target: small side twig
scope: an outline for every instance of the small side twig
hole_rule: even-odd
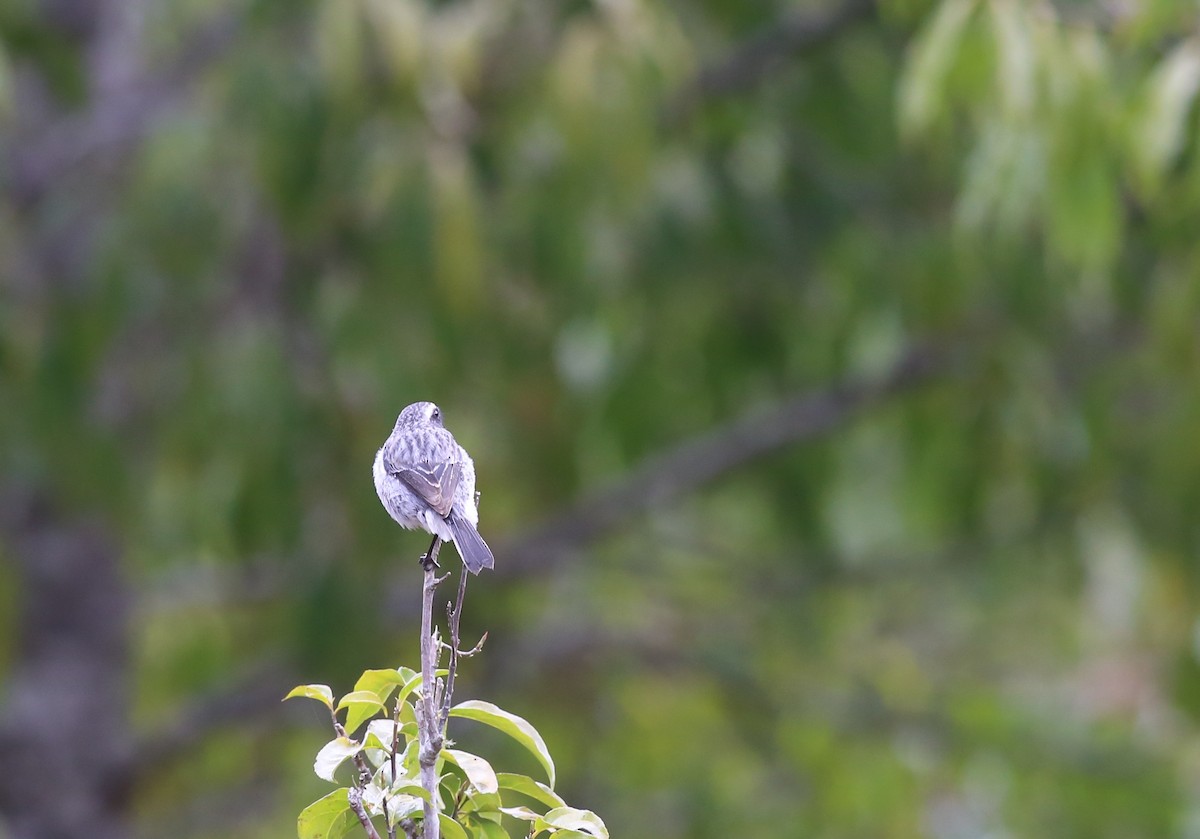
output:
[[[393,736],[390,753],[390,783],[395,785],[397,766],[397,752],[400,741],[400,713],[402,702],[397,699],[393,715]],[[411,818],[400,821],[401,828],[405,830],[406,835],[412,836],[409,829],[413,825]],[[389,817],[388,822],[388,829],[389,839],[396,839],[396,825],[392,824]]]
[[[453,608],[447,607],[447,615],[450,638],[450,653],[446,683],[438,718],[438,730],[444,736],[453,694],[458,663],[461,656],[459,628],[468,576],[467,570],[464,566],[460,571],[460,578],[456,602]]]

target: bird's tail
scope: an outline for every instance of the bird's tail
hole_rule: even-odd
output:
[[[494,567],[494,557],[491,551],[474,526],[456,513],[452,513],[448,519],[454,538],[454,542],[464,564],[473,574],[477,574],[484,568],[490,569]]]

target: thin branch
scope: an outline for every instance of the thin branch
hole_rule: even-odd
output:
[[[353,756],[352,760],[359,773],[355,782],[355,788],[361,791],[372,780],[372,773],[360,751]],[[350,739],[348,733],[342,724],[338,721],[335,710],[331,708],[330,713],[335,736],[344,739]]]
[[[130,757],[129,771],[139,777],[151,775],[159,771],[164,763],[177,759],[206,740],[217,729],[231,725],[243,726],[260,719],[266,722],[274,722],[280,694],[297,681],[286,668],[275,662],[264,662],[210,693],[191,700],[178,711],[170,722],[142,736]]]
[[[354,780],[354,786],[349,789],[350,806],[366,831],[374,839],[379,839],[379,835],[374,828],[362,801],[362,792],[371,782],[372,772],[360,750],[353,758],[354,766],[359,772],[359,777]],[[350,739],[345,727],[337,721],[337,713],[334,708],[329,708],[329,717],[334,725],[334,736]],[[391,826],[391,820],[388,814],[388,800],[383,798],[383,819],[388,827],[389,839],[395,839],[396,828]],[[395,767],[392,775],[395,779]],[[395,750],[394,743],[391,748]]]
[[[397,769],[397,752],[400,741],[400,714],[403,702],[397,697],[393,714],[393,736],[390,753],[390,784],[395,784]],[[388,822],[389,839],[396,839],[396,825],[392,824],[389,817]],[[401,820],[401,826],[407,834],[411,835],[409,828],[404,823],[412,824],[410,819]]]
[[[951,373],[962,354],[922,344],[911,347],[885,375],[874,379],[847,381],[787,400],[766,411],[749,414],[715,430],[687,440],[649,458],[620,479],[583,497],[533,530],[501,542],[496,552],[504,557],[497,565],[497,572],[520,575],[552,564],[561,553],[582,547],[620,528],[630,519],[670,503],[744,465],[784,447],[834,431],[865,410]]]
[[[677,125],[685,121],[704,101],[742,91],[757,84],[783,59],[816,49],[843,33],[848,28],[874,14],[875,0],[845,0],[841,5],[816,15],[807,12],[786,14],[770,26],[755,33],[718,61],[703,66],[694,78],[673,96],[664,111],[664,121],[669,125]]]
[[[357,788],[350,788],[348,792],[349,805],[357,817],[360,823],[370,839],[381,839],[369,817],[362,801],[362,792]]]

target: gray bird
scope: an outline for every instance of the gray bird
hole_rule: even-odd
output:
[[[401,410],[391,434],[377,453],[373,466],[375,488],[384,507],[394,520],[407,529],[421,529],[444,541],[454,542],[465,565],[473,574],[494,566],[493,554],[477,531],[478,515],[474,465],[470,456],[444,427],[440,409],[431,402],[416,402]]]

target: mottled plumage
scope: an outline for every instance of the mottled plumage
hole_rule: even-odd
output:
[[[418,402],[405,407],[399,415],[391,434],[377,453],[373,468],[374,483],[381,502],[393,519],[407,529],[421,529],[455,545],[466,567],[473,573],[494,566],[493,554],[477,532],[478,516],[473,460],[443,426],[440,409],[431,402]]]

